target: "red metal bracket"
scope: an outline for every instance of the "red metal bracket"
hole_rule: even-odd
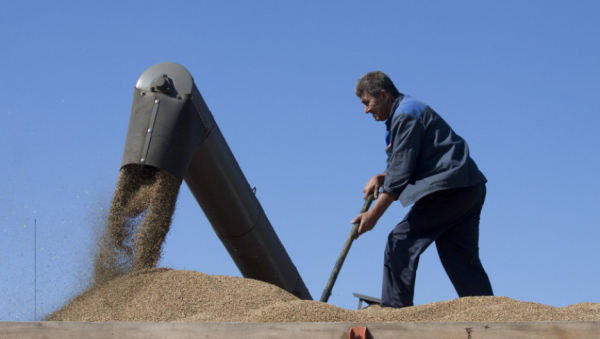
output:
[[[367,327],[351,327],[349,333],[349,339],[367,339]]]

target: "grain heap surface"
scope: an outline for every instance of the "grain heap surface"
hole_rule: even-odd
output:
[[[468,297],[398,309],[385,308],[374,306],[362,310],[352,311],[321,302],[300,300],[291,294],[273,285],[250,279],[222,276],[212,276],[197,272],[159,268],[137,271],[95,287],[75,298],[69,305],[49,316],[47,320],[66,321],[174,321],[197,322],[377,322],[464,321],[496,322],[515,321],[582,321],[587,320],[600,321],[600,303],[582,303],[560,308],[529,302],[521,302],[505,297]]]
[[[255,280],[225,276],[212,276],[197,272],[156,268],[157,269],[141,270],[112,280],[103,285],[94,287],[75,298],[69,305],[49,316],[48,320],[81,321],[179,321],[193,316],[194,321],[242,321],[247,312],[268,305],[287,301],[298,300],[295,296],[275,286]]]

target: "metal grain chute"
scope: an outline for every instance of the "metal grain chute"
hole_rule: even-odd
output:
[[[221,240],[244,277],[271,283],[303,299],[313,300],[308,290],[270,223],[233,155],[189,72],[179,64],[167,62],[154,65],[143,73],[136,84],[130,119],[121,167],[132,164],[147,165],[163,169],[185,181],[218,236]]]

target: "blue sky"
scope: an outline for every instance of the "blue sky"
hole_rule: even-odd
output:
[[[600,7],[597,1],[256,1],[252,2],[180,1],[53,1],[2,1],[0,43],[2,47],[0,108],[3,125],[0,141],[0,320],[38,320],[84,289],[89,281],[95,237],[102,225],[117,180],[136,80],[150,65],[166,61],[178,62],[189,70],[271,222],[314,298],[318,300],[362,202],[362,189],[369,178],[385,169],[384,125],[367,116],[353,92],[356,80],[366,72],[379,69],[389,74],[400,91],[428,103],[468,142],[474,159],[488,179],[488,194],[481,221],[480,252],[496,294],[560,307],[580,302],[600,302],[598,191],[600,187],[600,132],[600,26],[597,19]],[[234,276],[240,275],[187,188],[183,186],[160,266]],[[335,286],[329,303],[353,310],[357,304],[352,292],[380,296],[383,252],[387,235],[407,211],[396,202],[373,230],[354,243]],[[421,257],[414,303],[418,304],[447,300],[457,297],[432,247]]]

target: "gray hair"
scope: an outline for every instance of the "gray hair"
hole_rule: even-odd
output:
[[[390,94],[395,97],[401,94],[396,88],[392,81],[386,74],[381,71],[375,71],[373,72],[369,72],[365,74],[358,80],[355,88],[355,92],[356,96],[361,97],[365,91],[372,96],[378,97],[382,89],[386,90]]]

